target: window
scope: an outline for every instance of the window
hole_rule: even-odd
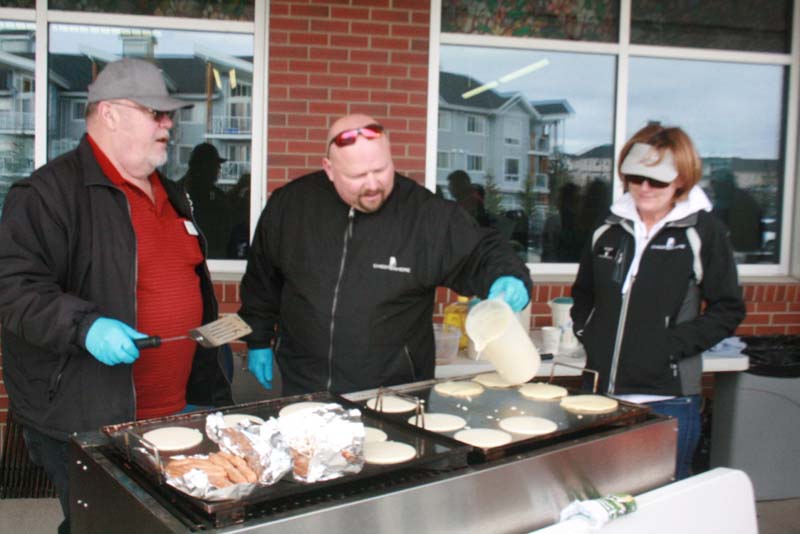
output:
[[[178,162],[180,166],[188,166],[189,161],[191,153],[193,146],[191,145],[179,145],[178,148]]]
[[[703,176],[701,184],[714,205],[713,212],[728,226],[737,263],[776,264],[783,233],[779,219],[782,209],[780,192],[784,188],[782,148],[784,144],[782,122],[785,112],[782,95],[786,82],[787,68],[779,65],[758,65],[634,57],[630,61],[628,131],[633,132],[650,122],[682,126],[692,138],[703,161]],[[657,83],[652,77],[662,72],[670,72],[673,76],[661,78]],[[715,120],[696,120],[710,115]],[[728,112],[733,107],[737,113]]]
[[[589,2],[577,1],[538,2],[526,1],[508,2],[504,5],[498,2],[484,1],[443,0],[441,13],[442,31],[448,32],[484,34],[523,37],[537,37],[611,42],[616,38],[618,25],[619,0],[597,0]]]
[[[485,203],[491,221],[501,221],[510,212],[518,220],[524,219],[526,236],[516,239],[520,255],[529,263],[578,262],[582,243],[590,236],[592,222],[609,206],[612,175],[616,60],[610,55],[557,52],[443,44],[440,48],[440,107],[446,107],[454,119],[484,118],[469,110],[494,109],[494,116],[487,121],[487,137],[481,138],[457,131],[437,134],[440,145],[482,154],[481,169],[486,174],[472,177],[477,186],[496,188],[495,201]],[[545,218],[541,215],[570,218],[577,205],[585,205],[585,219],[578,237],[554,252],[545,246]],[[599,157],[609,162],[605,172],[597,172],[595,163]],[[568,192],[562,197],[572,203],[569,207],[560,205],[562,187]],[[592,198],[582,202],[590,187],[594,187]],[[437,182],[442,182],[445,173],[437,173]],[[587,76],[593,80],[589,87],[583,82]],[[604,186],[607,192],[595,192]],[[597,180],[603,185],[591,185]],[[496,181],[486,184],[494,176]]]
[[[195,107],[186,108],[179,110],[178,114],[178,118],[181,123],[188,123],[195,122]]]
[[[714,212],[728,224],[741,275],[788,275],[796,201],[791,192],[797,190],[796,175],[785,176],[785,171],[797,169],[797,116],[788,116],[800,89],[792,50],[797,50],[798,30],[792,26],[799,8],[793,0],[776,0],[768,11],[756,3],[709,0],[687,8],[681,3],[655,0],[578,2],[517,2],[514,9],[500,9],[487,0],[442,0],[439,54],[439,112],[448,111],[454,124],[465,123],[462,133],[438,131],[438,146],[482,155],[483,172],[474,182],[487,190],[485,207],[493,219],[519,209],[527,220],[527,239],[514,239],[525,246],[524,257],[535,273],[574,273],[583,245],[612,201],[624,192],[616,177],[616,154],[628,137],[650,121],[682,127],[692,137],[703,160],[702,188],[714,205]],[[512,121],[523,116],[517,135]],[[618,27],[622,20],[631,22],[628,28]]]
[[[86,101],[86,88],[91,81],[92,72],[101,70],[108,62],[120,57],[141,57],[152,61],[163,71],[174,96],[194,104],[193,108],[182,110],[176,115],[170,137],[174,144],[168,148],[167,162],[160,170],[170,179],[183,181],[193,202],[195,220],[208,241],[209,258],[213,260],[235,258],[229,245],[236,224],[245,223],[245,235],[249,235],[249,200],[234,210],[226,195],[251,168],[252,120],[253,36],[249,34],[175,29],[59,23],[49,24],[49,70],[48,99],[54,111],[48,131],[48,157],[52,158],[76,147],[85,131],[85,121],[82,116]],[[221,164],[211,193],[201,188],[191,188],[192,178],[200,169],[208,169],[212,164],[207,152],[194,153],[194,148],[202,143],[211,144],[226,161]],[[221,83],[207,83],[208,73],[217,71]],[[33,86],[23,79],[16,83]]]
[[[505,180],[508,182],[515,182],[519,181],[519,160],[517,159],[510,158],[505,160]]]
[[[174,17],[192,17],[210,19],[239,20],[254,20],[254,0],[226,0],[222,3],[218,0],[193,0],[144,2],[140,1],[120,0],[49,0],[49,5],[51,9],[84,11],[102,13],[118,13],[144,15],[156,15]],[[24,0],[30,3],[34,0]]]
[[[7,193],[13,183],[30,175],[34,168],[34,109],[33,105],[34,91],[33,67],[31,63],[35,49],[35,27],[34,23],[0,20],[0,49],[5,57],[0,63],[0,78],[3,82],[0,92],[0,214]]]
[[[235,190],[237,206],[230,221],[199,223],[208,235],[218,227],[243,226],[236,235],[246,241],[250,234],[249,211],[251,193],[261,203],[266,196],[266,94],[265,90],[269,31],[255,26],[256,14],[268,21],[269,2],[258,0],[46,0],[11,0],[1,2],[4,20],[0,20],[0,178],[0,212],[11,183],[30,175],[34,168],[76,147],[85,131],[86,88],[93,76],[109,62],[122,57],[145,57],[155,62],[166,74],[171,94],[195,103],[194,108],[179,110],[170,137],[167,162],[161,169],[170,179],[179,180],[186,174],[192,149],[201,142],[212,143],[227,161],[221,166],[217,187]],[[220,246],[214,246],[209,261],[212,273],[242,273],[245,263],[218,261],[233,258]],[[259,176],[251,188],[241,176],[252,172]],[[47,61],[49,75],[45,80],[35,75]],[[220,229],[216,242],[228,239]],[[216,70],[221,83],[218,88],[213,74]],[[37,44],[48,53],[37,55]],[[35,28],[47,28],[43,35]],[[253,94],[262,95],[253,103]]]
[[[771,52],[790,52],[792,0],[771,0],[768,10],[757,2],[732,2],[728,0],[704,0],[689,7],[679,2],[665,2],[661,0],[637,0],[632,3],[631,43],[643,44]]]
[[[444,111],[439,111],[438,116],[438,129],[441,131],[450,131],[451,127],[451,113]]]
[[[467,115],[467,124],[466,131],[470,133],[481,134],[484,132],[484,118],[479,116],[473,115]]]
[[[76,102],[72,102],[71,109],[71,116],[72,120],[77,121],[81,121],[85,120],[86,101],[78,101]]]
[[[437,168],[446,170],[451,168],[450,161],[450,153],[445,151],[437,151]]]
[[[467,155],[467,170],[472,171],[483,172],[483,157],[479,155]]]
[[[507,119],[504,124],[504,143],[507,145],[513,145],[515,146],[520,145],[520,141],[522,133],[522,121],[517,119]]]

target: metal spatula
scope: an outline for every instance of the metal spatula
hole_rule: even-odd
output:
[[[205,348],[213,348],[236,340],[253,332],[249,325],[236,314],[231,314],[189,331],[187,335],[165,338],[158,336],[152,336],[134,340],[134,344],[140,349],[158,347],[163,343],[186,339],[192,339]]]

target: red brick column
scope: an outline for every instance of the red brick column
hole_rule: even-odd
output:
[[[393,153],[397,171],[424,183],[430,3],[422,0],[359,0],[329,2],[287,1],[271,1],[269,42],[268,188],[270,192],[290,180],[311,171],[320,169],[328,129],[333,120],[345,114],[360,112],[372,115],[387,127],[393,146]]]

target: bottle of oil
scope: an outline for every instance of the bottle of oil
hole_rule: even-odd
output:
[[[465,296],[459,296],[456,302],[447,305],[444,309],[444,314],[443,323],[458,328],[461,332],[461,336],[459,340],[459,350],[466,349],[469,341],[465,329],[465,322],[468,311],[468,304],[469,298]]]

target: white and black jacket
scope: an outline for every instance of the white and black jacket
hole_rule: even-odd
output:
[[[691,395],[699,393],[702,370],[701,353],[732,334],[746,315],[727,229],[710,211],[710,202],[699,187],[694,187],[687,200],[678,203],[649,241],[640,239],[637,253],[636,224],[641,225],[633,200],[627,193],[612,206],[612,213],[595,232],[583,255],[572,293],[574,304],[572,311],[573,327],[587,354],[587,368],[600,372],[599,392],[613,394]]]
[[[436,286],[447,286],[464,295],[486,296],[490,286],[499,276],[512,275],[524,281],[530,292],[531,282],[527,267],[514,253],[509,244],[494,230],[482,228],[454,202],[443,200],[406,177],[396,174],[393,190],[382,207],[374,213],[357,212],[341,200],[325,173],[321,171],[296,179],[273,193],[258,223],[241,286],[241,316],[253,327],[254,333],[247,338],[249,348],[267,347],[273,342],[282,377],[284,395],[321,391],[346,392],[433,378],[435,361],[432,316]]]

